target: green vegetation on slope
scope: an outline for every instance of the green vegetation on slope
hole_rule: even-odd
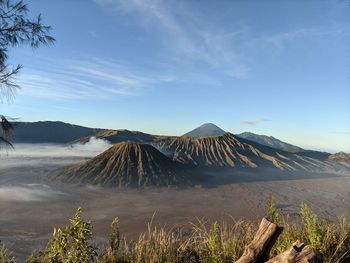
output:
[[[244,248],[252,239],[259,225],[250,222],[242,221],[237,221],[232,224],[214,222],[210,224],[204,221],[193,222],[191,230],[181,229],[175,229],[167,230],[153,226],[149,223],[147,232],[142,233],[136,241],[130,242],[125,239],[120,232],[118,219],[113,220],[111,227],[111,232],[108,245],[100,251],[92,243],[92,227],[91,223],[83,220],[81,216],[81,209],[78,210],[68,226],[62,229],[55,229],[52,238],[43,250],[34,252],[28,259],[27,263],[72,263],[85,262],[114,263],[179,262],[203,262],[218,263],[233,262],[239,258],[243,252]],[[350,261],[350,222],[344,219],[334,222],[319,219],[306,204],[301,204],[300,211],[301,223],[297,225],[280,215],[275,202],[272,198],[268,206],[268,213],[270,220],[283,225],[284,230],[270,254],[274,256],[287,249],[298,239],[310,244],[316,252],[316,262],[343,263]],[[4,263],[17,262],[4,246],[0,246],[0,261]]]

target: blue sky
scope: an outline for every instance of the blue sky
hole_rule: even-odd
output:
[[[112,128],[124,128],[158,134],[180,135],[205,122],[212,122],[226,130],[235,133],[246,131],[270,135],[306,148],[334,151],[350,151],[350,66],[349,62],[350,12],[348,1],[300,1],[241,1],[206,1],[90,0],[33,0],[28,2],[32,17],[41,13],[45,23],[53,27],[52,34],[57,40],[54,46],[36,49],[23,47],[10,50],[10,64],[20,63],[25,66],[17,80],[23,86],[13,101],[0,104],[1,113],[24,121],[57,120],[93,127]]]

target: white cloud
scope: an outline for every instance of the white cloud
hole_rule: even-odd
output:
[[[192,12],[190,13],[184,8],[169,1],[147,0],[149,1],[137,0],[96,0],[94,1],[103,6],[113,6],[118,11],[130,13],[136,13],[142,25],[151,24],[152,31],[156,27],[163,35],[167,45],[172,46],[176,56],[181,60],[185,57],[205,63],[215,69],[220,70],[227,74],[237,78],[243,78],[248,74],[249,68],[242,60],[236,49],[234,48],[232,38],[246,34],[247,27],[240,27],[235,30],[228,32],[224,31],[219,27],[213,27],[209,26],[207,21],[203,20]]]
[[[252,38],[249,42],[247,46],[250,50],[255,50],[263,54],[268,57],[273,56],[277,56],[282,52],[287,51],[287,48],[292,44],[302,41],[305,43],[305,41],[313,41],[315,42],[324,41],[324,39],[332,39],[338,37],[342,38],[350,35],[350,29],[341,25],[335,25],[327,27],[309,27],[293,29],[288,31],[284,31],[278,32],[271,34],[264,34],[260,36]]]
[[[161,75],[144,72],[142,73],[136,70],[111,61],[95,58],[87,60],[64,60],[57,62],[47,61],[45,60],[41,61],[44,65],[42,70],[25,68],[18,79],[18,82],[23,89],[19,91],[21,94],[33,97],[48,98],[59,100],[103,99],[122,95],[127,96],[140,94],[145,89],[164,82],[174,81],[174,77],[166,75]]]
[[[65,146],[56,144],[15,144],[14,150],[9,151],[4,155],[0,156],[3,158],[36,157],[36,158],[45,157],[93,157],[106,150],[113,145],[107,141],[103,139],[92,137],[87,143],[83,144],[73,144],[69,146]]]
[[[103,152],[112,146],[112,144],[105,140],[92,137],[86,144],[75,144],[68,146],[57,144],[24,144],[20,143],[14,145],[14,149],[10,149],[1,153],[0,154],[2,161],[0,164],[0,169],[22,166],[34,166],[43,165],[45,166],[53,164],[66,165],[78,162],[85,159],[94,157]]]
[[[271,120],[263,118],[262,118],[254,120],[242,120],[241,123],[242,124],[254,126],[258,124],[263,122],[267,122]]]
[[[108,140],[96,138],[95,137],[91,137],[89,141],[86,143],[82,144],[78,143],[74,144],[70,147],[69,146],[68,154],[74,154],[93,157],[113,146],[112,145]]]
[[[145,27],[151,32],[157,31],[160,32],[166,47],[172,47],[173,54],[165,54],[168,58],[172,55],[174,60],[182,61],[186,60],[192,63],[196,66],[196,62],[204,63],[208,66],[216,70],[236,78],[248,78],[257,58],[262,59],[264,55],[267,58],[272,55],[276,55],[286,47],[291,42],[319,36],[332,36],[344,34],[349,34],[347,27],[335,26],[330,26],[327,28],[296,28],[272,33],[270,32],[258,31],[247,23],[244,24],[240,23],[228,25],[217,24],[209,18],[198,12],[186,1],[137,0],[93,0],[98,4],[105,7],[112,8],[117,12],[134,15],[141,26]]]
[[[325,36],[333,37],[337,35],[349,34],[349,29],[345,27],[313,28],[302,28],[272,33],[264,32],[254,32],[254,28],[246,24],[239,23],[228,26],[219,25],[204,17],[195,10],[189,10],[188,2],[176,1],[144,0],[95,0],[95,2],[107,8],[113,8],[117,11],[137,16],[136,21],[150,31],[160,33],[164,42],[164,47],[167,51],[156,60],[153,65],[156,70],[150,71],[147,67],[140,69],[101,58],[96,58],[54,61],[41,58],[42,62],[41,69],[24,68],[17,82],[24,88],[18,92],[28,96],[61,100],[105,99],[123,96],[133,96],[142,94],[148,88],[171,82],[179,81],[203,85],[203,79],[208,79],[212,86],[221,85],[215,77],[215,73],[211,75],[201,71],[201,64],[214,70],[236,78],[246,78],[250,76],[254,66],[264,60],[279,54],[292,42],[308,37]],[[165,75],[164,72],[173,72]]]

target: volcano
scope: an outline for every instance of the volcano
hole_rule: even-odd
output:
[[[99,155],[83,163],[69,167],[59,174],[58,178],[65,182],[76,183],[85,183],[106,186],[129,186],[133,187],[154,186],[166,186],[183,184],[186,180],[184,174],[182,165],[175,162],[150,145],[146,144],[140,144],[132,142],[120,142]]]
[[[226,132],[214,124],[212,123],[206,123],[185,134],[182,136],[189,137],[204,137],[217,136],[224,135]]]
[[[280,170],[293,171],[303,170],[312,172],[315,171],[328,171],[334,169],[334,163],[326,159],[328,156],[321,153],[307,153],[297,154],[277,149],[238,137],[230,133],[226,133],[221,136],[215,136],[195,138],[196,137],[177,137],[161,138],[153,143],[154,146],[168,157],[177,162],[198,167],[220,167],[243,168],[276,168]]]

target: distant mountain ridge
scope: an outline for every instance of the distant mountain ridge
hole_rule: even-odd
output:
[[[105,130],[100,130],[97,132],[93,134],[88,136],[82,137],[74,141],[70,142],[70,144],[79,143],[86,143],[93,137],[99,139],[104,139],[114,144],[125,141],[130,141],[138,143],[149,142],[160,136],[154,135],[149,134],[137,131],[132,131],[124,129],[115,130],[107,129]]]
[[[162,136],[149,134],[137,131],[132,131],[124,129],[117,130],[109,129],[92,128],[75,125],[58,121],[41,121],[37,122],[14,122],[15,128],[13,136],[11,140],[16,143],[85,143],[89,141],[91,137],[94,137],[106,140],[113,144],[124,141],[131,141],[141,143],[151,142],[158,138],[165,137],[177,137],[175,136]],[[281,141],[271,136],[261,135],[247,132],[236,135],[239,137],[268,146],[278,149],[285,150],[293,152],[304,151],[302,148]],[[206,123],[183,135],[187,137],[207,137],[224,135],[226,132],[214,124],[210,123]]]
[[[328,159],[333,161],[344,165],[350,168],[350,154],[348,153],[343,152],[340,152],[333,154],[328,157]]]
[[[277,149],[244,139],[238,137],[230,133],[226,133],[221,136],[216,136],[196,138],[192,137],[185,137],[161,138],[152,143],[155,147],[175,161],[182,163],[200,167],[213,167],[250,168],[264,168],[262,167],[276,168],[280,170],[293,171],[303,170],[306,171],[328,171],[334,169],[334,164],[326,159],[330,154],[317,152],[312,152],[307,155],[292,153]]]
[[[256,134],[249,132],[244,132],[237,135],[238,137],[252,141],[267,146],[286,151],[296,152],[305,151],[300,147],[296,146],[282,141],[272,136],[262,135]],[[189,137],[193,137],[198,138],[202,137],[219,136],[223,135],[227,132],[212,123],[206,123],[181,136]]]
[[[201,137],[216,136],[220,136],[225,134],[226,132],[214,124],[212,123],[206,123],[194,129],[189,132],[182,135],[182,136],[191,137]]]
[[[176,136],[162,136],[149,134],[137,131],[131,131],[123,129],[117,130],[108,129],[90,128],[57,121],[41,121],[37,122],[19,122],[15,123],[15,131],[11,141],[17,143],[59,143],[63,144],[86,143],[93,137],[106,140],[114,144],[119,142],[128,141],[139,143],[145,143],[152,144],[156,142],[174,140],[180,137]],[[323,160],[327,159],[330,154],[316,151],[303,150],[302,148],[283,142],[271,136],[259,135],[251,133],[243,133],[256,136],[251,136],[247,139],[241,137],[249,137],[237,135],[241,140],[248,140],[250,145],[257,144],[268,146],[280,150],[292,152],[308,157]],[[215,137],[215,131],[224,135],[227,133],[215,125],[211,124],[208,126],[213,128],[214,132],[206,133],[207,136],[192,137],[182,136],[184,138],[196,138]],[[273,144],[269,141],[261,141],[261,139],[266,137],[273,140]],[[197,127],[207,131],[208,124]]]
[[[250,169],[272,169],[291,172],[303,171],[308,172],[349,172],[348,155],[343,152],[333,156],[329,153],[304,150],[298,147],[283,142],[273,137],[255,135],[250,133],[250,138],[246,139],[225,131],[212,124],[205,124],[195,129],[186,136],[163,136],[153,135],[136,131],[122,130],[110,130],[92,129],[79,126],[55,122],[51,123],[43,122],[38,125],[41,129],[47,129],[47,125],[51,125],[56,128],[61,128],[61,131],[54,131],[50,136],[60,135],[58,139],[50,141],[62,142],[74,137],[70,144],[79,143],[86,143],[93,137],[106,140],[115,145],[99,155],[83,163],[66,168],[56,178],[68,183],[83,183],[107,186],[131,186],[135,187],[177,185],[187,184],[196,174],[193,169],[211,168]],[[73,135],[66,137],[66,133],[73,130]],[[269,139],[262,142],[257,140],[265,137]],[[84,134],[84,136],[77,138],[79,134]],[[186,175],[192,174],[190,179]],[[44,134],[47,130],[41,130]],[[223,135],[213,135],[219,133]]]
[[[14,122],[14,131],[11,139],[10,140],[16,143],[65,143],[76,140],[82,137],[91,136],[102,129],[90,128],[71,124],[58,121],[40,121],[38,122]]]
[[[230,133],[226,133],[221,136],[200,137],[200,138],[182,136],[178,137],[158,137],[146,144],[142,144],[128,141],[118,143],[101,154],[81,164],[71,166],[60,173],[57,178],[63,182],[89,184],[95,184],[105,186],[117,186],[121,187],[128,186],[134,187],[180,185],[184,185],[191,181],[198,170],[192,170],[198,168],[215,168],[248,169],[274,169],[282,171],[295,172],[300,171],[311,172],[347,171],[348,167],[329,159],[329,154],[312,152],[309,156],[297,153],[293,153],[280,150],[244,139],[238,137]]]
[[[238,137],[242,138],[259,143],[263,145],[282,150],[287,151],[294,152],[298,152],[303,151],[305,150],[300,147],[296,146],[282,141],[272,136],[262,135],[256,134],[249,132],[244,132],[240,134],[237,134]]]

